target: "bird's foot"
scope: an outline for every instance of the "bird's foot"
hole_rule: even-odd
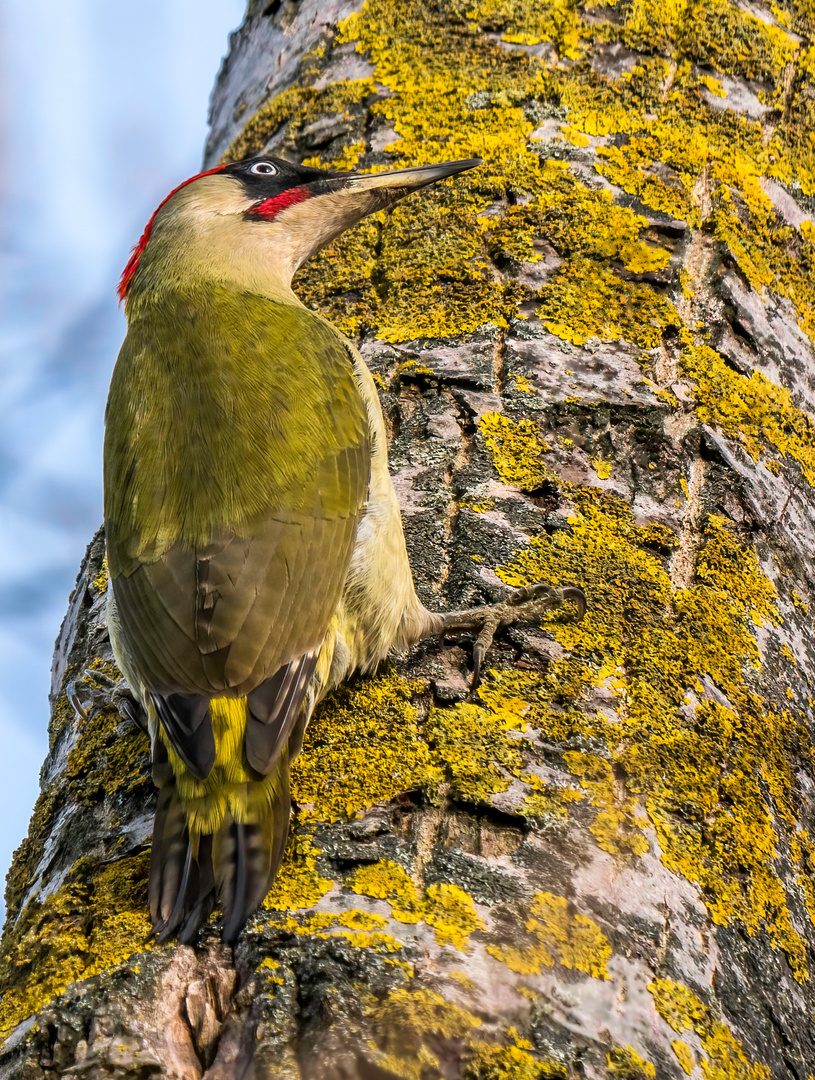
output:
[[[83,672],[81,697],[76,680],[71,682],[66,689],[66,693],[78,717],[87,719],[90,711],[112,707],[125,720],[144,732],[148,733],[146,713],[123,678],[116,680],[98,670],[88,668]],[[90,701],[84,702],[87,697]]]
[[[573,586],[555,588],[539,584],[512,591],[503,602],[437,615],[440,625],[437,631],[443,641],[447,634],[458,632],[479,632],[473,648],[473,674],[470,689],[475,690],[480,682],[483,660],[493,641],[494,635],[501,627],[531,622],[546,612],[559,607],[566,602],[571,602],[577,607],[578,619],[582,619],[586,609],[585,595],[580,588]]]

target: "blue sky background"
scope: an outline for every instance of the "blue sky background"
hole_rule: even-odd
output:
[[[115,293],[118,276],[154,207],[174,185],[201,168],[209,95],[231,32],[241,22],[245,0],[70,0],[0,0],[0,475],[0,867],[4,876],[14,849],[23,838],[38,789],[38,773],[47,749],[48,692],[53,645],[84,549],[101,520],[101,456],[104,404],[110,375],[125,328]]]

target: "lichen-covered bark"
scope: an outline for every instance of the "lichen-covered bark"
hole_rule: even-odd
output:
[[[103,624],[105,577],[100,539],[90,546],[57,648],[51,748],[31,829],[11,868],[1,964],[2,1077],[373,1078],[492,1080],[588,1077],[807,1080],[815,1075],[815,864],[812,719],[815,485],[815,228],[815,12],[794,0],[773,7],[713,0],[366,0],[252,4],[216,86],[207,163],[263,149],[334,167],[370,168],[483,155],[486,165],[360,225],[301,272],[298,291],[357,340],[379,384],[392,439],[390,455],[418,585],[425,602],[440,609],[497,598],[504,586],[539,581],[582,584],[590,602],[586,618],[505,632],[491,655],[492,670],[475,698],[467,697],[468,644],[429,645],[337,693],[317,713],[294,771],[296,822],[280,878],[232,956],[210,930],[195,948],[145,948],[145,877],[152,805],[145,738],[103,707],[77,717],[65,690],[90,703],[94,671],[115,675]]]

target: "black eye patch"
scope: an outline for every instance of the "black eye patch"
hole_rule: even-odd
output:
[[[270,198],[292,187],[301,186],[338,175],[333,171],[298,165],[270,155],[253,155],[252,157],[228,164],[224,169],[225,173],[235,176],[241,180],[249,196],[259,201]],[[277,172],[252,172],[253,168],[259,165],[271,165]]]

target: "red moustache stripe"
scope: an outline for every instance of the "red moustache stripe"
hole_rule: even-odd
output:
[[[284,210],[311,197],[311,193],[305,187],[293,187],[276,196],[267,199],[248,212],[254,216],[258,216],[268,221],[274,220],[277,215]]]

